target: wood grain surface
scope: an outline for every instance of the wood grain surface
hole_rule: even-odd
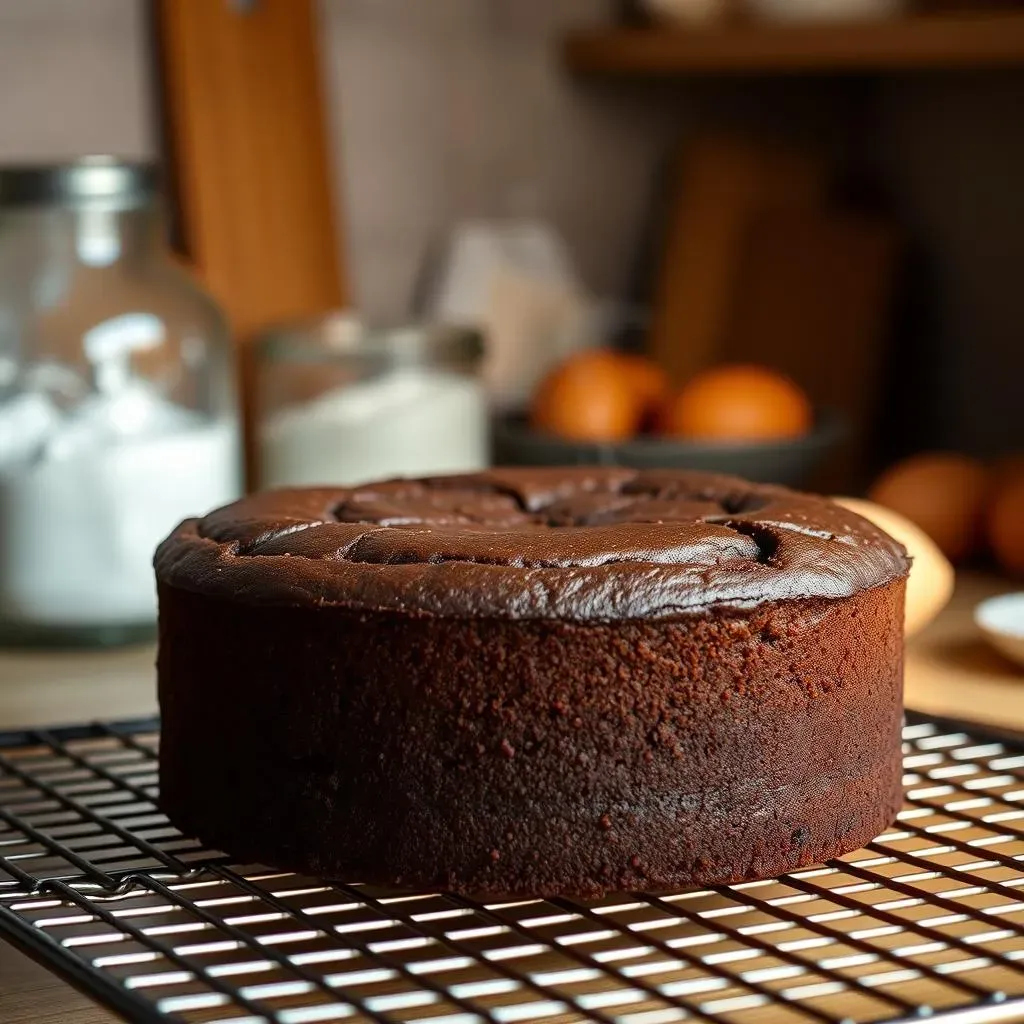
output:
[[[794,216],[818,208],[824,200],[826,178],[823,163],[816,156],[754,139],[708,135],[692,140],[678,155],[674,193],[667,211],[664,243],[648,350],[677,385],[721,359],[732,311],[742,295],[744,283],[741,278],[751,229],[764,215],[784,212]]]
[[[871,20],[846,24],[768,25],[751,22],[692,31],[677,29],[617,29],[576,33],[566,40],[564,58],[570,69],[579,73],[613,75],[665,75],[678,74],[831,72],[971,68],[1024,65],[1024,13],[1018,11],[970,11],[970,0],[960,0],[964,10],[955,14]]]
[[[180,226],[187,257],[228,312],[234,328],[242,338],[273,321],[314,314],[340,306],[346,297],[337,243],[339,218],[330,183],[313,0],[264,0],[250,5],[202,0],[160,0],[158,15],[167,146],[176,189]]]

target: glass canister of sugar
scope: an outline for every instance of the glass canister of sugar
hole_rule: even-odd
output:
[[[97,156],[58,166],[0,168],[0,638],[1,642],[53,645],[122,643],[152,635],[157,614],[152,561],[155,546],[179,521],[235,499],[241,491],[240,443],[231,346],[224,319],[213,301],[168,257],[154,167]]]
[[[259,466],[261,487],[331,484],[351,485],[379,478],[477,470],[487,466],[489,456],[488,411],[479,371],[484,345],[478,332],[468,328],[420,325],[374,329],[343,313],[308,322],[284,326],[266,333],[259,346],[260,382]]]

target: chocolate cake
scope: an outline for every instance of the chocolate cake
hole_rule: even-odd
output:
[[[607,890],[662,890],[769,877],[858,848],[890,825],[901,803],[902,623],[908,559],[900,546],[863,519],[821,498],[702,473],[576,469],[495,471],[477,475],[259,494],[180,526],[156,553],[160,606],[161,800],[177,827],[241,859],[351,881],[455,890],[484,895],[597,895]]]

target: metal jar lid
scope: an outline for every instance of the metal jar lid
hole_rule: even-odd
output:
[[[350,313],[336,312],[313,319],[282,324],[265,331],[259,341],[259,357],[266,362],[364,362],[376,366],[450,364],[473,366],[483,357],[484,345],[482,334],[473,327],[447,324],[410,324],[392,327],[371,327]]]
[[[87,156],[67,163],[48,165],[16,165],[0,167],[0,207],[18,207],[56,205],[68,207],[102,207],[108,209],[130,209],[150,204],[156,196],[159,175],[155,164],[124,161],[112,156]]]

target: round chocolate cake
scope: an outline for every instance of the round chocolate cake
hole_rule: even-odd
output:
[[[160,606],[161,800],[177,827],[236,857],[328,877],[492,895],[597,895],[607,890],[662,890],[769,877],[858,848],[889,826],[901,804],[902,628],[908,559],[900,546],[863,519],[821,498],[701,473],[576,469],[495,471],[471,476],[259,494],[180,526],[156,553]]]

